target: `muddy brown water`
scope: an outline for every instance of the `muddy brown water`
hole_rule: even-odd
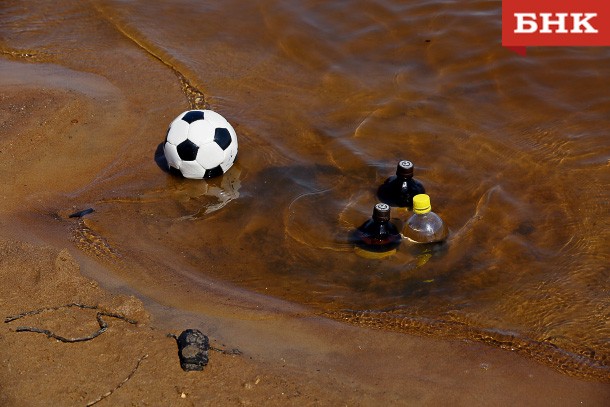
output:
[[[2,71],[7,84],[3,126],[12,126],[3,154],[27,147],[37,159],[24,162],[23,181],[6,182],[8,195],[23,197],[30,205],[13,209],[30,227],[48,230],[86,253],[113,265],[135,285],[147,286],[150,276],[169,283],[155,292],[179,305],[182,293],[170,283],[177,274],[197,285],[200,277],[214,278],[244,289],[243,296],[262,294],[310,307],[317,313],[356,324],[404,332],[473,339],[521,352],[570,374],[605,380],[610,376],[610,254],[608,217],[610,154],[610,50],[606,48],[533,48],[524,59],[500,47],[500,2],[361,1],[228,1],[213,4],[185,1],[108,1],[44,3],[36,8],[8,0],[0,12]],[[347,241],[349,232],[371,216],[377,186],[393,173],[400,158],[415,162],[415,174],[431,196],[433,208],[451,228],[447,245],[430,253],[404,243],[391,258],[376,260],[357,257]],[[207,181],[182,180],[163,171],[157,148],[170,121],[183,110],[206,107],[219,111],[235,126],[241,144],[237,163],[224,177]],[[42,88],[38,100],[19,100],[19,88]],[[96,210],[81,221],[67,220],[69,213],[91,206]],[[40,127],[28,141],[15,122]],[[46,122],[64,130],[59,134],[44,134]]]

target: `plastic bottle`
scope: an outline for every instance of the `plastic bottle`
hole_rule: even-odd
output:
[[[413,242],[418,243],[428,243],[441,242],[445,240],[448,234],[448,228],[441,218],[435,213],[431,211],[430,197],[425,194],[418,194],[413,199],[413,209],[414,213],[408,220],[403,230],[404,237]]]
[[[390,206],[383,203],[379,203],[374,206],[372,217],[359,227],[354,233],[354,241],[356,252],[364,257],[382,257],[393,254],[400,243],[401,239],[401,235],[398,228],[390,221]]]
[[[413,203],[413,196],[425,193],[425,188],[420,182],[413,178],[414,164],[410,161],[406,160],[402,160],[397,164],[396,174],[385,181],[378,189],[378,196],[381,201],[391,206],[404,207],[412,208]]]

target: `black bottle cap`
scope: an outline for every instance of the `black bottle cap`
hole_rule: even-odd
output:
[[[398,163],[396,173],[397,176],[406,177],[412,177],[413,173],[414,167],[412,162],[407,160],[402,160]]]
[[[377,221],[389,221],[390,219],[390,206],[384,203],[379,203],[375,205],[373,212],[373,219]]]

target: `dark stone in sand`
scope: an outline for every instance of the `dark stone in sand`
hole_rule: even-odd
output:
[[[200,331],[195,329],[187,329],[180,334],[177,338],[181,368],[185,371],[201,371],[208,363],[209,338]]]

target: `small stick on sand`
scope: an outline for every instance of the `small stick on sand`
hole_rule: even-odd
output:
[[[96,399],[86,404],[87,407],[90,407],[111,395],[114,391],[118,390],[121,387],[128,381],[129,381],[139,367],[142,361],[148,357],[148,354],[146,354],[140,358],[139,359],[133,369],[125,379],[121,382],[113,389],[104,394]]]
[[[88,336],[73,338],[66,338],[56,334],[48,330],[34,327],[22,326],[16,328],[16,332],[32,332],[45,334],[47,336],[63,342],[69,343],[80,342],[91,340],[104,333],[107,329],[108,325],[102,318],[102,316],[106,316],[123,320],[131,324],[136,324],[137,322],[118,314],[101,311],[97,311],[96,318],[100,329]],[[18,315],[6,317],[4,322],[8,323],[21,318],[28,316],[39,314],[46,311],[54,311],[62,308],[75,307],[86,309],[100,310],[97,306],[88,305],[76,303],[71,303],[55,307],[49,307],[31,311],[24,312]]]
[[[241,355],[244,353],[238,349],[235,348],[230,350],[225,350],[217,348],[210,346],[210,348],[209,349],[223,354],[230,355]]]

